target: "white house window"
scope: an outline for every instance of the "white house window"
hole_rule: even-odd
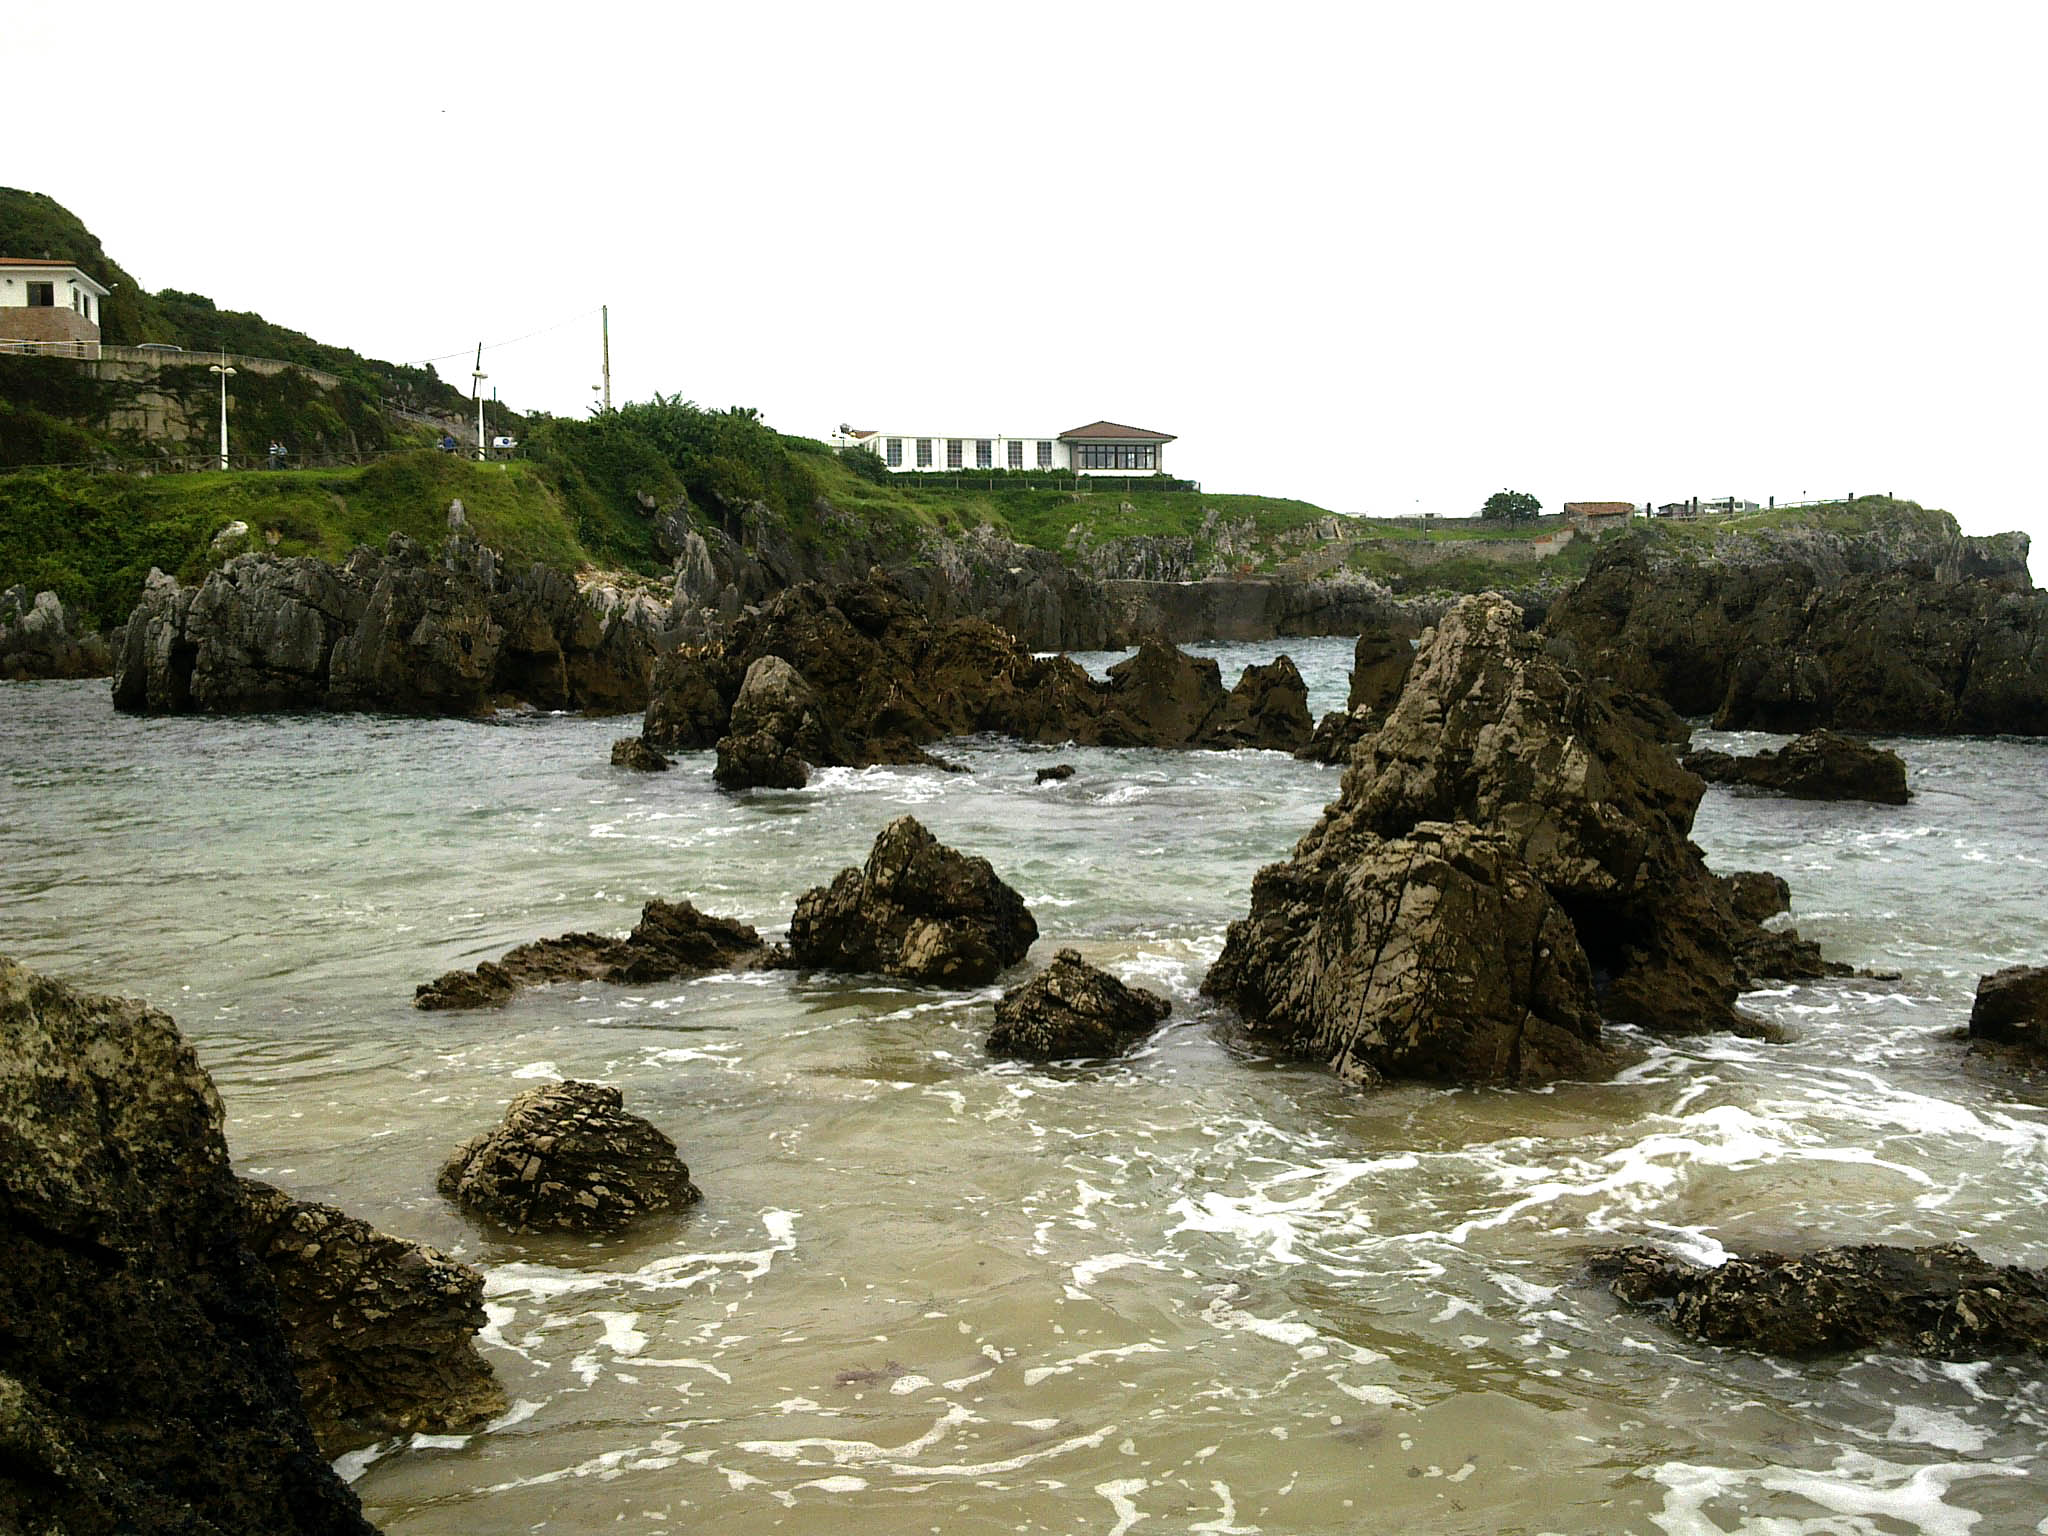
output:
[[[916,468],[927,469],[931,467],[933,461],[932,440],[927,438],[915,439],[915,456]]]
[[[984,469],[993,467],[992,440],[976,440],[976,467]]]
[[[1049,441],[1037,441],[1036,450],[1037,467],[1043,469],[1053,467],[1053,444]]]
[[[955,439],[949,439],[946,444],[947,462],[947,467],[953,469],[963,468],[963,440]]]
[[[54,283],[29,281],[26,285],[27,291],[27,303],[29,307],[54,307]]]
[[[899,438],[887,438],[886,443],[885,461],[890,468],[901,468],[902,458],[903,440]]]
[[[1077,467],[1085,469],[1157,469],[1157,445],[1144,445],[1084,443],[1077,446]]]
[[[1012,470],[1019,470],[1024,467],[1023,458],[1023,442],[1013,440],[1007,444],[1007,467]]]

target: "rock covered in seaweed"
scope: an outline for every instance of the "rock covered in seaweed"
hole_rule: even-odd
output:
[[[1020,894],[997,877],[987,859],[963,855],[944,845],[913,817],[906,815],[889,824],[878,836],[863,867],[845,869],[829,884],[800,896],[792,917],[788,943],[794,965],[892,975],[915,981],[951,986],[982,986],[1025,956],[1038,932]]]
[[[210,1080],[169,1016],[135,1001],[86,994],[0,959],[0,1318],[0,1524],[24,1531],[224,1532],[228,1536],[375,1536],[355,1497],[322,1456],[303,1408],[273,1279],[245,1244],[243,1195],[229,1164],[221,1105]]]
[[[1805,733],[1779,749],[1742,756],[1711,750],[1690,752],[1682,759],[1684,768],[1712,782],[1760,788],[1797,798],[1823,800],[1851,799],[1898,805],[1909,800],[1905,764],[1896,752],[1822,728]]]
[[[1109,973],[1086,963],[1075,949],[1061,949],[1050,965],[1027,983],[1006,991],[994,1010],[996,1022],[987,1042],[991,1054],[1035,1060],[1111,1056],[1148,1031],[1171,1013],[1171,1002],[1150,990],[1130,986]]]
[[[1961,1243],[1912,1248],[1871,1244],[1827,1248],[1794,1257],[1770,1252],[1731,1258],[1717,1268],[1700,1269],[1646,1245],[1607,1250],[1592,1256],[1591,1269],[1625,1303],[1659,1312],[1673,1329],[1704,1343],[1794,1357],[1815,1356],[1887,1345],[1942,1360],[1976,1360],[1999,1355],[2048,1353],[2048,1271],[1992,1264]]]
[[[432,1249],[391,1236],[329,1205],[299,1200],[267,1184],[244,1178],[243,1236],[276,1283],[296,1377],[322,1454],[329,1458],[391,1436],[466,1431],[505,1411],[506,1397],[473,1340],[486,1323],[481,1273]]]
[[[513,1099],[499,1125],[469,1140],[441,1170],[436,1187],[466,1209],[514,1232],[577,1231],[613,1233],[646,1214],[685,1207],[702,1198],[671,1140],[644,1118],[623,1111],[620,1091],[613,1086],[569,1080],[534,1088]]]

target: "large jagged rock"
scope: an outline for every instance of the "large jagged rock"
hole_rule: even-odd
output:
[[[1017,892],[998,878],[986,859],[962,855],[944,845],[914,818],[906,815],[889,824],[877,838],[864,867],[844,869],[829,886],[812,889],[799,898],[790,925],[789,946],[793,963],[803,967],[892,975],[919,982],[958,987],[984,985],[1024,956],[1037,936],[1036,924]]]
[[[321,1453],[329,1458],[391,1436],[470,1431],[506,1410],[506,1397],[473,1340],[485,1324],[482,1274],[427,1247],[390,1236],[329,1205],[298,1200],[266,1183],[244,1179],[243,1236],[275,1280],[295,1372]]]
[[[27,1532],[161,1532],[187,1536],[375,1536],[355,1497],[323,1458],[303,1408],[273,1279],[244,1242],[244,1197],[230,1167],[215,1088],[169,1017],[138,1002],[80,993],[0,957],[0,1529]]]
[[[1618,705],[1611,689],[1589,685],[1546,655],[1512,603],[1492,594],[1463,599],[1424,639],[1402,694],[1380,730],[1353,749],[1338,801],[1297,847],[1291,865],[1301,879],[1261,875],[1264,892],[1205,988],[1248,1000],[1250,1017],[1293,992],[1287,976],[1258,974],[1258,966],[1284,964],[1284,949],[1265,943],[1243,947],[1269,926],[1266,903],[1304,902],[1356,860],[1375,858],[1378,841],[1409,838],[1423,822],[1462,823],[1496,840],[1502,858],[1525,865],[1568,917],[1598,983],[1604,1016],[1665,1031],[1759,1028],[1737,1011],[1736,941],[1749,933],[1688,838],[1703,784],[1682,770],[1636,711]],[[1315,1038],[1335,1023],[1304,1017],[1289,1030]]]
[[[1644,534],[1605,542],[1583,582],[1552,606],[1544,632],[1562,659],[1588,673],[1660,696],[1683,715],[1712,715],[1720,728],[1800,732],[1822,727],[1890,734],[1995,733],[2048,734],[2048,595],[2028,586],[2025,535],[1964,539],[1948,516],[1900,506],[1863,536],[1835,535],[1813,528],[1725,539],[1704,555],[1685,542]]]
[[[111,671],[112,655],[106,636],[86,626],[82,616],[52,591],[31,592],[19,584],[0,592],[0,680],[13,681],[102,677]]]
[[[767,657],[779,658],[801,677],[819,717],[811,742],[819,755],[793,754],[815,767],[930,762],[925,747],[946,737],[989,732],[1037,742],[1169,747],[1254,745],[1292,750],[1311,734],[1304,692],[1291,661],[1252,669],[1226,694],[1215,662],[1149,640],[1099,682],[1066,657],[1037,656],[1004,631],[975,617],[931,621],[895,580],[875,572],[858,584],[795,586],[734,620],[722,644],[681,651],[657,668],[643,733],[650,746],[667,750],[699,748],[744,734],[730,720],[749,672]],[[772,733],[758,755],[771,763],[791,754],[774,751]]]
[[[1347,707],[1353,713],[1362,708],[1382,715],[1398,700],[1413,662],[1412,631],[1378,624],[1362,632],[1356,642]]]
[[[1610,1072],[1621,1057],[1604,1049],[1590,969],[1568,917],[1506,842],[1463,825],[1424,822],[1391,839],[1364,832],[1324,837],[1289,862],[1266,867],[1255,879],[1250,917],[1232,924],[1223,954],[1205,978],[1203,989],[1236,1005],[1255,1035],[1290,1054],[1324,1062],[1345,1079],[1367,1086],[1394,1078],[1485,1083],[1534,1083]]]
[[[721,788],[735,790],[757,787],[796,789],[806,786],[812,766],[841,759],[845,754],[835,749],[817,697],[805,679],[784,658],[768,654],[750,664],[731,709],[727,732],[718,742],[714,778]]]
[[[414,1006],[425,1011],[503,1006],[522,988],[568,981],[602,981],[619,984],[650,984],[730,969],[756,969],[781,963],[785,957],[779,947],[765,946],[752,926],[699,912],[689,901],[671,903],[656,899],[644,905],[639,922],[624,940],[581,931],[519,945],[494,962],[485,962],[472,970],[455,970],[415,989]]]
[[[1382,717],[1370,708],[1362,706],[1351,710],[1328,712],[1316,725],[1309,741],[1294,752],[1299,759],[1327,764],[1347,763],[1354,747],[1379,728]]]
[[[1150,990],[1130,986],[1109,973],[1086,963],[1075,949],[1061,949],[1051,964],[1025,985],[1007,990],[995,1008],[995,1024],[986,1043],[991,1054],[1034,1060],[1054,1060],[1115,1055],[1170,1014],[1171,1002]]]
[[[1887,804],[1905,804],[1909,798],[1904,761],[1893,751],[1823,729],[1807,732],[1780,749],[1740,756],[1718,751],[1693,751],[1682,757],[1683,767],[1711,782],[1760,788],[1797,798],[1825,800],[1855,799]]]
[[[2048,1055],[2048,966],[2011,966],[1981,977],[1978,983],[1969,1022],[1969,1032],[1974,1038],[2023,1047]]]
[[[1885,1346],[1948,1361],[2048,1353],[2048,1271],[1990,1264],[1962,1244],[1912,1248],[1872,1244],[1827,1248],[1796,1257],[1764,1252],[1707,1270],[1677,1261],[1655,1248],[1640,1246],[1605,1251],[1592,1256],[1593,1274],[1609,1281],[1616,1297],[1631,1305],[1658,1311],[1674,1330],[1706,1343],[1792,1357],[1813,1356]]]
[[[702,1199],[672,1141],[648,1121],[624,1111],[618,1088],[594,1083],[565,1081],[528,1090],[513,1100],[500,1124],[465,1143],[442,1169],[436,1187],[467,1210],[514,1232],[579,1231],[605,1233],[619,1231],[643,1215],[686,1207]]]
[[[392,534],[381,554],[359,547],[340,567],[312,559],[250,554],[234,557],[193,590],[153,571],[125,633],[112,684],[116,708],[138,713],[226,713],[315,708],[477,716],[508,700],[541,708],[609,712],[644,707],[654,656],[671,631],[667,607],[651,598],[600,584],[581,590],[569,576],[540,565],[510,572],[492,552],[456,534],[436,562],[402,534]]]

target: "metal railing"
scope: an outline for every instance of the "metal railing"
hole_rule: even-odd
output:
[[[218,451],[187,451],[135,459],[105,459],[25,465],[0,466],[0,476],[56,471],[137,475],[218,472],[222,467]],[[287,453],[275,462],[266,454],[229,454],[227,466],[229,471],[326,470],[363,467],[396,456],[421,452],[419,444],[371,451],[338,451],[322,453]],[[518,454],[491,454],[486,462],[508,462]],[[463,448],[456,456],[475,460],[474,446]]]
[[[333,389],[341,386],[340,376],[314,366],[288,360],[222,352],[214,349],[187,349],[166,344],[126,346],[87,341],[60,342],[19,339],[0,339],[0,354],[49,357],[83,361],[101,361],[201,367],[219,363],[271,372],[294,368]]]

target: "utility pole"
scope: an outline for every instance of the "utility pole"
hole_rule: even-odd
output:
[[[608,306],[601,306],[602,344],[603,408],[607,414],[612,410],[609,358],[608,316]]]

